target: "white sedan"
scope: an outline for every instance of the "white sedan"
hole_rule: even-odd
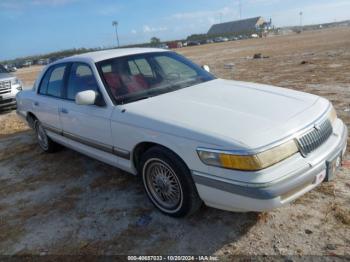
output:
[[[209,206],[230,211],[263,211],[275,208],[294,200],[323,182],[332,179],[346,151],[347,129],[328,100],[314,95],[266,85],[218,79],[208,72],[177,53],[159,49],[129,48],[89,53],[62,59],[46,67],[38,78],[32,90],[20,92],[17,96],[18,114],[24,117],[35,131],[40,147],[47,152],[53,152],[60,144],[124,170],[132,174],[141,176],[146,193],[153,204],[165,214],[178,217],[192,214],[204,203]]]

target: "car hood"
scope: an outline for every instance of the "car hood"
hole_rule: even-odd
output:
[[[0,80],[6,80],[15,78],[15,76],[9,73],[0,73]]]
[[[284,88],[245,82],[217,79],[200,84],[122,106],[128,111],[124,121],[140,122],[144,126],[161,131],[164,126],[167,132],[201,141],[208,144],[219,145],[227,149],[255,149],[269,144],[293,134],[313,122],[327,110],[329,103],[326,99],[313,95]]]

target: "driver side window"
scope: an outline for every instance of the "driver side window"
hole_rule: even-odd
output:
[[[75,98],[76,94],[82,91],[91,90],[96,91],[94,92],[99,93],[98,85],[94,75],[92,71],[88,65],[80,63],[74,63],[72,66],[68,82],[67,91],[67,99],[71,100],[75,100]]]

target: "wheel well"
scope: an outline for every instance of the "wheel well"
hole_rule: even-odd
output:
[[[37,120],[37,118],[33,113],[29,112],[28,111],[26,118],[27,121],[29,126],[33,129],[34,127],[35,120]]]
[[[133,151],[133,163],[136,169],[138,170],[140,160],[142,155],[148,150],[152,147],[156,146],[160,146],[161,145],[151,142],[143,142],[139,144],[138,144]]]
[[[139,144],[138,144],[133,151],[133,163],[136,169],[138,170],[140,161],[142,155],[151,148],[156,146],[164,148],[169,151],[176,155],[184,162],[180,156],[172,150],[162,145],[152,142],[143,142]]]

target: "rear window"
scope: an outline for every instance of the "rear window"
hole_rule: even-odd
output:
[[[62,91],[64,87],[64,77],[67,65],[65,64],[61,64],[63,65],[57,65],[52,67],[48,69],[40,84],[39,89],[39,93],[43,95],[47,95],[55,97],[61,97],[62,95]]]
[[[50,95],[56,97],[60,97],[64,83],[64,75],[66,66],[64,65],[54,68],[53,71],[52,71],[48,82],[47,91],[47,95]]]

